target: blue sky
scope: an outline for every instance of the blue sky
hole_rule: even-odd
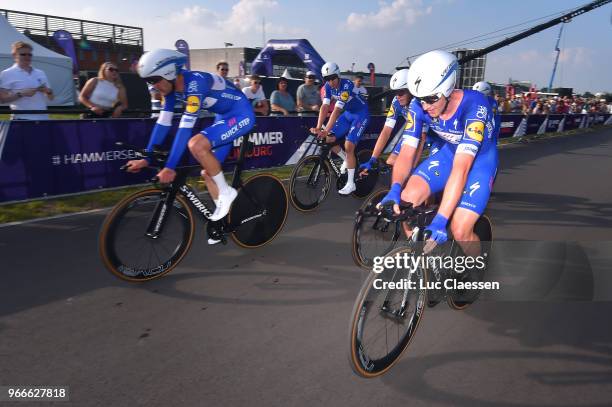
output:
[[[265,17],[266,39],[307,38],[326,60],[334,60],[347,70],[354,61],[356,70],[364,70],[368,62],[375,62],[378,71],[390,73],[409,56],[455,42],[579,6],[589,2],[574,0],[521,0],[517,1],[451,0],[327,1],[314,0],[300,1],[266,0],[199,1],[193,0],[132,2],[108,0],[90,5],[78,0],[44,1],[2,0],[0,7],[14,10],[35,12],[136,26],[145,29],[145,48],[172,47],[176,39],[183,38],[194,48],[221,48],[226,41],[238,46],[262,46],[262,22]],[[565,27],[561,44],[562,52],[554,86],[574,87],[576,91],[612,91],[612,3],[576,18]],[[557,26],[489,54],[487,61],[486,80],[504,83],[510,78],[531,81],[541,87],[548,84],[554,60],[554,47],[559,28]],[[494,39],[467,46],[482,47],[500,39]],[[518,27],[525,28],[545,20],[540,20]]]

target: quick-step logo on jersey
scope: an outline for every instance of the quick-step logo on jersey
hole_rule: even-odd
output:
[[[480,143],[484,137],[484,130],[485,126],[483,122],[478,120],[471,119],[467,120],[466,127],[466,136],[470,139]]]
[[[200,108],[201,103],[200,96],[201,95],[189,95],[185,103],[185,111],[188,113],[193,114],[197,112]]]

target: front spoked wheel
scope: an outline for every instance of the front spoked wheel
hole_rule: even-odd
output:
[[[107,269],[116,276],[126,281],[139,282],[158,278],[170,272],[182,259],[188,251],[192,243],[195,229],[193,214],[184,198],[178,194],[168,209],[161,209],[166,201],[168,192],[160,189],[149,189],[130,195],[119,202],[107,216],[102,226],[99,238],[99,253]],[[159,234],[153,236],[150,232],[152,225],[156,225],[159,221],[163,225]]]
[[[396,363],[413,338],[423,315],[426,299],[425,286],[426,276],[421,268],[414,269],[392,267],[384,270],[380,273],[371,273],[364,283],[353,308],[349,329],[350,344],[349,361],[353,370],[362,377],[371,378],[384,374]],[[406,253],[410,256],[414,255],[413,248],[399,248],[388,254],[389,257],[402,256]]]
[[[376,210],[376,206],[388,192],[388,189],[381,189],[371,194],[366,200],[358,212],[354,223],[352,238],[352,252],[353,258],[356,264],[367,269],[371,269],[373,262],[373,258],[377,256],[383,256],[394,248],[402,232],[400,231],[395,222],[387,222],[383,216],[378,214]]]
[[[242,247],[253,248],[262,246],[273,240],[285,224],[288,208],[288,198],[285,188],[279,179],[271,175],[263,174],[250,178],[241,189],[229,212],[229,223],[238,226],[232,233],[233,240]]]
[[[330,170],[326,162],[318,156],[312,155],[303,158],[296,164],[291,175],[290,182],[290,197],[292,205],[299,211],[310,211],[316,209],[325,199],[331,187],[331,177]]]

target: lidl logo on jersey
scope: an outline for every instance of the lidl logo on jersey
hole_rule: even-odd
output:
[[[201,101],[200,100],[200,96],[198,95],[189,95],[185,103],[185,109],[187,113],[193,114],[197,112],[200,108]]]
[[[393,106],[392,104],[388,112],[387,117],[394,117],[395,115],[395,110]]]
[[[484,130],[485,126],[483,122],[476,120],[468,120],[465,131],[468,138],[478,142],[482,142],[484,135]]]
[[[407,131],[409,131],[413,129],[415,121],[414,116],[415,118],[414,112],[410,110],[410,111],[407,112],[406,117],[406,122],[404,130]]]
[[[349,97],[349,92],[347,91],[343,91],[340,95],[341,102],[342,101],[344,102],[348,101]]]

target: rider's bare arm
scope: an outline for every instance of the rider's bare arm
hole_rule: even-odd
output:
[[[393,128],[386,126],[384,126],[378,138],[371,157],[379,158],[383,151],[389,139],[392,132]]]
[[[333,128],[337,120],[342,113],[343,109],[339,107],[336,106],[333,111],[327,123],[326,128],[327,132],[329,133]]]
[[[445,187],[442,200],[438,212],[449,220],[455,210],[462,195],[465,187],[468,175],[475,158],[476,157],[468,154],[456,154],[454,158],[452,170]]]
[[[330,105],[328,104],[323,104],[319,112],[319,115],[317,123],[317,129],[321,129],[322,126],[324,121],[327,116],[329,109]]]
[[[393,168],[392,177],[392,184],[398,183],[401,185],[403,185],[410,174],[412,167],[416,154],[416,147],[410,144],[406,143],[402,147],[399,155]]]

